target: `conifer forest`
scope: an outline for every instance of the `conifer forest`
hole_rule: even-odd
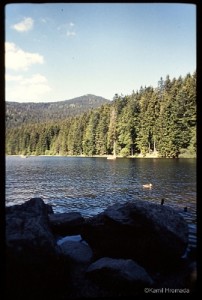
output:
[[[36,121],[19,122],[17,126],[7,126],[8,117],[6,112],[6,155],[70,155],[99,156],[112,154],[116,146],[116,155],[122,157],[135,157],[139,155],[146,156],[148,153],[153,154],[157,153],[159,157],[171,158],[186,157],[196,157],[196,71],[192,75],[189,73],[184,77],[170,79],[169,76],[160,79],[156,88],[150,87],[141,87],[137,92],[133,91],[131,95],[121,95],[115,94],[113,101],[108,101],[100,106],[72,116],[63,114],[62,117],[55,120],[51,116],[47,119]]]

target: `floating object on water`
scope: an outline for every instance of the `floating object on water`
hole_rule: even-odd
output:
[[[164,199],[161,200],[161,205],[165,204],[164,203]]]
[[[28,158],[28,155],[20,155],[21,158]]]
[[[149,184],[145,184],[144,183],[143,188],[152,188],[152,184],[150,183]]]
[[[184,212],[187,212],[187,207],[184,207]]]
[[[110,160],[115,160],[116,158],[116,156],[114,155],[110,155],[112,156],[107,156],[107,159]]]

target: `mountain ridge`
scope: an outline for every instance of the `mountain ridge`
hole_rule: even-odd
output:
[[[12,101],[6,101],[6,127],[9,128],[16,126],[19,126],[23,124],[30,124],[44,122],[52,120],[58,120],[65,119],[69,117],[74,117],[90,110],[101,107],[103,104],[110,103],[110,100],[103,97],[90,94],[85,95],[81,96],[67,100],[58,101],[52,102],[23,102],[23,103]]]
[[[72,101],[76,101],[85,97],[94,97],[107,100],[107,101],[111,101],[110,100],[105,98],[101,96],[99,96],[92,94],[84,94],[86,95],[79,96],[72,98],[63,100],[53,101],[43,101],[37,102],[31,101],[27,102],[11,101],[6,101],[6,103],[10,103],[27,104],[32,104],[36,105],[41,104],[53,104],[64,103]]]

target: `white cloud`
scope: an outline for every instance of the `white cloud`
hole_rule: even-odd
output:
[[[57,27],[57,30],[61,32],[61,34],[66,34],[66,36],[71,37],[71,36],[75,36],[76,35],[76,31],[72,29],[74,28],[73,27],[76,25],[72,22],[68,23],[62,24]]]
[[[22,85],[31,85],[46,84],[47,82],[47,81],[46,77],[40,74],[33,74],[35,75],[31,75],[33,76],[29,78],[24,78],[21,82]]]
[[[24,70],[25,71],[29,69],[27,68],[34,64],[42,64],[44,63],[44,59],[43,56],[37,53],[26,52],[16,46],[14,43],[6,42],[5,44],[5,48],[6,52],[5,57],[6,68],[8,68],[16,71],[20,70]]]
[[[72,31],[67,31],[66,35],[67,33],[67,36],[75,36],[76,34],[76,32]]]
[[[22,21],[18,23],[13,25],[12,28],[19,32],[24,32],[28,31],[32,29],[34,24],[34,20],[32,18],[28,17],[29,18],[24,18],[23,21]]]
[[[9,101],[29,102],[34,101],[43,101],[44,99],[50,92],[52,90],[47,81],[46,77],[40,74],[33,74],[33,75],[29,77],[17,76],[13,76],[8,74],[7,76],[6,74],[6,100]]]
[[[17,80],[17,82],[21,81],[22,77],[21,75],[17,75],[16,77],[16,75],[12,75],[6,74],[5,79],[8,83],[9,81],[12,82],[16,82]]]

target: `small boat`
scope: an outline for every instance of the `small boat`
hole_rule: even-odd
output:
[[[149,184],[145,184],[144,183],[143,188],[152,188],[152,184],[150,183]]]
[[[110,160],[115,160],[116,158],[116,156],[115,155],[114,155],[107,156],[107,159]]]
[[[28,158],[28,155],[20,155],[21,158]]]

